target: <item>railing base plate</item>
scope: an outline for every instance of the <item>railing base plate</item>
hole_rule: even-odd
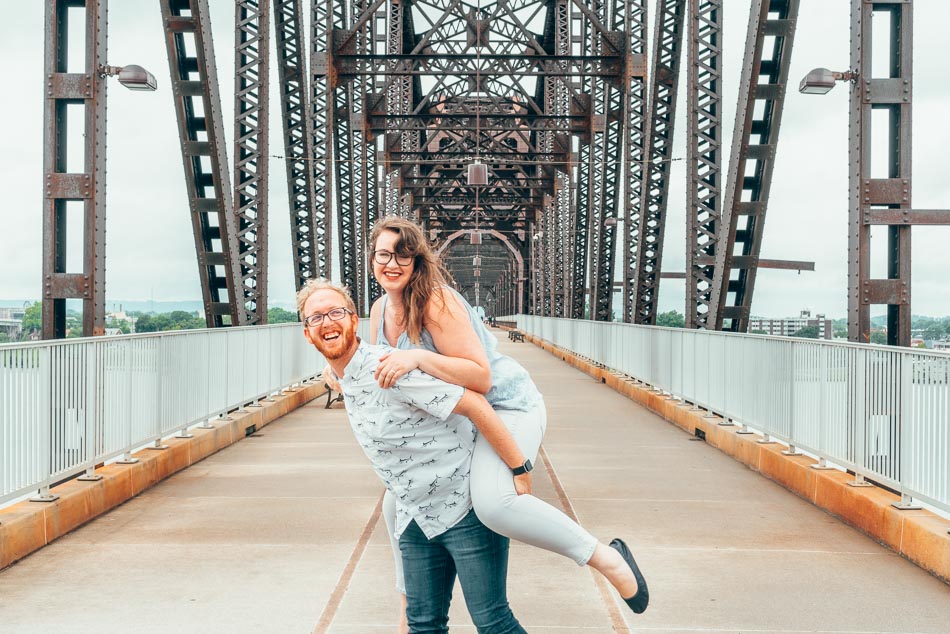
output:
[[[45,503],[52,502],[59,499],[61,497],[56,494],[48,494],[44,495],[40,495],[29,498],[29,502],[36,502]]]
[[[893,507],[900,510],[921,510],[922,506],[913,503],[907,504],[902,503],[898,502],[895,502],[890,505]]]
[[[76,479],[79,481],[98,481],[103,479],[103,476],[99,474],[84,474]]]

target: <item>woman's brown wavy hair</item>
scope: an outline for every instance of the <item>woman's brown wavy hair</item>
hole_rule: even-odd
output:
[[[375,224],[370,235],[369,243],[373,252],[378,238],[384,230],[396,233],[398,238],[394,248],[398,256],[412,256],[414,260],[414,269],[409,281],[403,292],[403,301],[406,309],[405,322],[407,335],[414,344],[420,345],[427,304],[434,300],[441,312],[445,307],[444,288],[451,283],[451,276],[444,267],[439,257],[428,241],[422,228],[414,222],[401,217],[390,216],[381,219]]]

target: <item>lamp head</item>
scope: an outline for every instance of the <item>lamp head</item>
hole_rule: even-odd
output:
[[[470,186],[484,186],[488,184],[488,174],[487,165],[484,164],[476,160],[474,163],[468,165],[468,169],[467,184]]]
[[[157,90],[157,82],[155,77],[148,71],[142,67],[137,65],[126,65],[118,72],[118,79],[121,84],[130,90],[153,91]]]
[[[842,73],[837,73],[825,68],[816,68],[811,71],[801,80],[799,88],[800,93],[807,94],[826,94],[834,87],[837,80],[841,78]]]

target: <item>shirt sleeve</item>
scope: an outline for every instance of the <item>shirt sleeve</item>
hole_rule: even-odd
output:
[[[412,370],[398,379],[396,383],[390,389],[393,398],[413,407],[420,409],[441,420],[446,420],[452,413],[464,393],[463,387],[443,381],[418,370]]]

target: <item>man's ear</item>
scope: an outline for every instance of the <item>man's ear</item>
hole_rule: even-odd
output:
[[[314,345],[314,342],[312,336],[310,332],[310,328],[305,325],[304,328],[304,335],[307,341],[312,345]]]

